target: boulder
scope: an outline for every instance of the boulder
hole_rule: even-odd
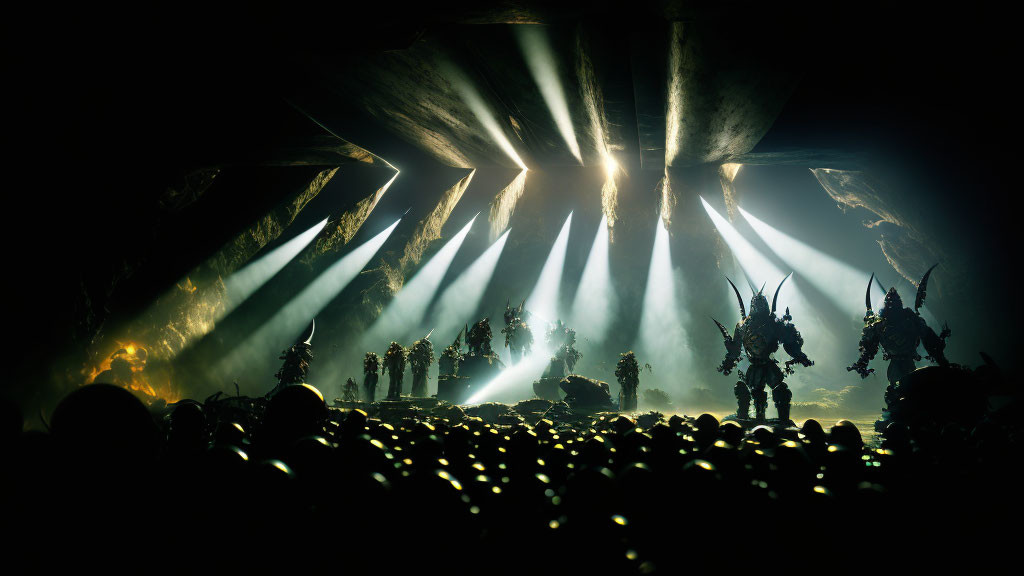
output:
[[[608,383],[576,375],[570,375],[563,379],[559,385],[561,389],[565,394],[565,401],[571,408],[601,409],[614,408],[617,404],[612,400]]]

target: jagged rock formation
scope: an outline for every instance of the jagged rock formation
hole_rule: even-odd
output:
[[[291,194],[277,206],[224,246],[202,264],[193,269],[185,278],[155,302],[124,331],[135,338],[148,343],[153,358],[159,360],[171,359],[191,343],[209,333],[223,314],[225,292],[224,279],[239,269],[268,244],[278,238],[300,213],[320,192],[336,173],[339,168],[329,168],[317,172],[305,187]]]
[[[910,206],[901,205],[897,195],[885,189],[883,184],[866,172],[818,168],[810,170],[831,198],[845,209],[862,208],[874,214],[877,219],[863,222],[867,228],[877,228],[880,232],[878,243],[885,257],[897,273],[915,286],[925,271],[936,262],[947,261],[946,272],[951,274],[958,266],[948,266],[949,254],[943,251],[936,239],[921,229]],[[947,275],[946,282],[936,281],[936,286],[951,284]]]

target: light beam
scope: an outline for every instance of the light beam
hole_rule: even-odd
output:
[[[544,30],[539,26],[516,26],[516,32],[528,67],[539,88],[560,133],[573,155],[582,166],[583,161],[573,126],[565,93],[559,77],[558,68],[553,51]]]
[[[672,267],[669,234],[664,222],[659,215],[642,307],[639,334],[639,349],[642,356],[648,358],[648,362],[657,367],[651,377],[662,388],[669,391],[680,392],[679,387],[682,382],[680,375],[685,374],[691,363],[688,341],[683,326],[677,297],[676,274]]]
[[[558,302],[572,216],[571,211],[557,237],[551,249],[543,267],[540,275],[527,301],[526,308],[533,315],[548,323],[554,322],[558,317]]]
[[[609,231],[606,216],[602,219],[586,262],[574,300],[570,325],[581,334],[586,334],[589,339],[596,342],[602,342],[606,335],[612,319],[616,313],[616,299],[611,280],[609,260]]]
[[[233,378],[245,370],[250,361],[265,358],[278,352],[286,345],[290,345],[303,329],[321,311],[348,285],[371,260],[399,224],[401,217],[384,230],[334,263],[243,342],[228,354],[216,367],[216,373],[227,379]]]
[[[470,316],[475,313],[483,297],[485,290],[493,275],[508,238],[510,231],[507,230],[479,257],[467,268],[443,291],[430,315],[432,319],[431,326],[435,328],[439,337],[443,339],[454,339],[453,335],[467,323]]]
[[[864,312],[863,298],[865,278],[870,277],[869,273],[855,268],[768,225],[740,207],[739,212],[776,255],[790,266],[798,274],[833,302],[836,307],[852,318],[860,320]],[[885,293],[878,288],[879,292],[883,298]]]
[[[518,154],[488,106],[476,89],[464,75],[453,67],[448,67],[448,74],[453,85],[471,111],[502,151],[522,169],[527,170],[525,163]]]
[[[536,341],[532,351],[514,365],[506,368],[490,382],[483,386],[467,400],[467,404],[478,404],[485,401],[501,401],[514,402],[533,395],[532,384],[539,378],[550,363],[551,357],[551,351],[546,345]]]
[[[385,340],[390,341],[409,334],[411,330],[419,327],[431,302],[455,256],[470,230],[477,216],[475,216],[442,247],[415,275],[398,293],[362,337],[363,348],[372,349]]]
[[[231,275],[224,282],[226,291],[222,316],[225,316],[253,294],[281,270],[311,242],[320,232],[328,222],[326,218],[322,221]]]

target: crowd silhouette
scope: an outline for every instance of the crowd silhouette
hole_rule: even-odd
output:
[[[562,406],[548,417],[504,414],[500,423],[470,416],[453,405],[411,414],[388,423],[361,411],[330,409],[315,387],[288,385],[270,399],[184,400],[155,413],[126,389],[96,383],[74,390],[53,411],[48,432],[22,431],[22,415],[12,403],[3,404],[4,515],[14,534],[4,561],[24,572],[80,571],[87,567],[133,572],[264,572],[274,569],[315,569],[341,573],[419,571],[426,573],[510,574],[535,573],[675,573],[698,570],[804,573],[943,568],[954,557],[985,562],[1011,549],[1016,533],[991,520],[1001,516],[1015,524],[1021,498],[1015,470],[1020,450],[1020,423],[1004,411],[976,411],[969,422],[894,409],[878,445],[865,445],[859,430],[846,420],[827,427],[810,419],[797,428],[744,427],[712,416],[571,414]],[[934,390],[955,373],[926,373],[917,389]]]

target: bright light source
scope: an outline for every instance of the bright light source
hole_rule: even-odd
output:
[[[552,323],[558,319],[558,302],[572,216],[572,212],[570,212],[549,253],[536,284],[527,301],[526,308],[532,316],[536,317],[545,322]]]
[[[576,138],[568,105],[562,84],[559,78],[558,67],[555,61],[554,54],[544,30],[539,26],[515,26],[516,32],[528,67],[539,88],[559,131],[574,157],[583,165],[580,148]]]
[[[609,231],[606,216],[602,219],[586,262],[574,300],[570,325],[579,333],[587,335],[587,339],[596,342],[602,342],[616,312],[616,299],[611,280],[609,261]]]
[[[403,287],[362,337],[362,348],[373,349],[378,346],[386,346],[387,342],[406,336],[414,329],[418,328],[423,320],[429,306],[455,256],[476,219],[476,215],[438,251]]]
[[[606,177],[609,179],[613,179],[617,172],[619,168],[617,162],[611,154],[606,154],[604,158],[604,165],[606,173]]]
[[[642,308],[639,332],[639,353],[651,364],[658,367],[651,377],[663,389],[678,392],[681,381],[680,375],[690,368],[691,360],[687,338],[683,328],[677,297],[676,275],[671,260],[669,235],[664,223],[659,216]]]
[[[282,269],[317,236],[327,223],[328,219],[322,221],[231,275],[224,282],[226,292],[224,302],[224,309],[220,316],[225,316],[259,289]]]
[[[284,347],[293,343],[295,339],[314,317],[328,305],[359,273],[380,249],[402,219],[398,219],[387,228],[334,263],[221,361],[216,368],[216,373],[227,379],[233,378],[245,370],[251,361],[261,361],[278,352]]]
[[[463,100],[482,125],[506,155],[516,163],[521,169],[526,170],[526,165],[514,148],[495,118],[488,106],[475,88],[464,75],[453,67],[448,67],[448,75],[453,85],[460,94]]]
[[[465,325],[476,311],[495,270],[508,238],[509,234],[508,230],[467,268],[442,292],[433,309],[430,325],[443,343],[454,339],[455,334]]]

